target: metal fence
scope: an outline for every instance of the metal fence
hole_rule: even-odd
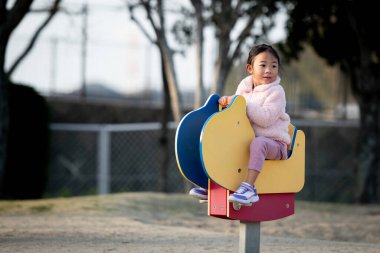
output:
[[[84,124],[51,124],[51,151],[49,167],[49,177],[47,189],[45,195],[50,196],[80,195],[93,194],[102,194],[129,191],[157,191],[160,171],[161,150],[159,140],[160,123],[145,123],[143,124],[114,124],[110,125]],[[169,192],[176,192],[183,191],[183,181],[176,164],[174,153],[174,144],[175,128],[173,124],[169,124],[169,154],[168,183],[167,188]]]
[[[112,193],[134,191],[158,191],[161,161],[161,151],[159,139],[160,127],[159,123],[97,125],[91,124],[51,124],[51,148],[48,185],[45,196],[49,197]],[[293,123],[306,134],[306,183],[302,191],[296,195],[298,199],[303,199],[317,201],[333,201],[348,202],[352,201],[353,185],[353,167],[355,156],[356,137],[359,129],[357,122],[326,122],[294,121]],[[169,192],[184,192],[189,186],[183,179],[177,167],[174,150],[175,128],[174,124],[169,124],[169,162],[167,178],[167,188]]]

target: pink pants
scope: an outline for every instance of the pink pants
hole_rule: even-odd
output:
[[[252,169],[261,172],[265,159],[274,160],[283,160],[287,159],[287,144],[277,141],[261,136],[254,138],[250,145],[250,158],[248,166],[248,169]]]

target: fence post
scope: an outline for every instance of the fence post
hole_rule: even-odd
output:
[[[99,195],[104,194],[108,194],[110,191],[110,133],[108,130],[107,126],[102,126],[100,129],[98,136],[98,162],[97,185],[97,191]]]

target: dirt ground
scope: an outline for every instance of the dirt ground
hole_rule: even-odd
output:
[[[0,201],[0,252],[36,252],[40,253],[51,252],[73,252],[77,253],[98,252],[202,252],[238,252],[239,244],[239,222],[208,217],[206,204],[199,204],[195,199],[183,194],[137,193],[124,193],[98,196],[36,200],[30,201]],[[291,253],[306,252],[310,253],[335,252],[354,253],[358,252],[375,253],[380,252],[380,206],[359,206],[336,204],[296,202],[296,214],[280,220],[261,223],[260,252],[280,252]]]

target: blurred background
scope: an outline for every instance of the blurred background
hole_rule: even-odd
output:
[[[271,43],[281,54],[281,82],[287,94],[287,109],[294,125],[306,133],[306,184],[296,198],[311,201],[378,203],[379,137],[379,109],[365,110],[379,105],[378,77],[370,72],[355,77],[354,71],[366,67],[349,57],[364,56],[365,50],[357,50],[345,36],[352,33],[348,25],[342,26],[338,2],[324,3],[326,8],[318,8],[293,1],[188,1],[59,0],[51,1],[43,0],[17,1],[5,1],[5,7],[0,10],[0,38],[6,38],[2,48],[6,48],[3,62],[1,84],[2,131],[1,142],[0,198],[23,199],[112,193],[135,191],[188,192],[189,186],[178,170],[174,150],[174,140],[177,123],[186,113],[201,106],[211,93],[233,94],[240,80],[246,76],[245,65],[250,47],[259,43]],[[378,69],[378,46],[367,45],[374,59],[370,63]],[[345,31],[338,42],[346,41],[340,47],[330,42],[337,40],[335,31]],[[357,77],[372,77],[374,85],[368,80],[365,90]],[[358,17],[360,13],[353,2],[352,9]],[[367,34],[357,36],[367,39]],[[367,24],[362,19],[358,24]]]

